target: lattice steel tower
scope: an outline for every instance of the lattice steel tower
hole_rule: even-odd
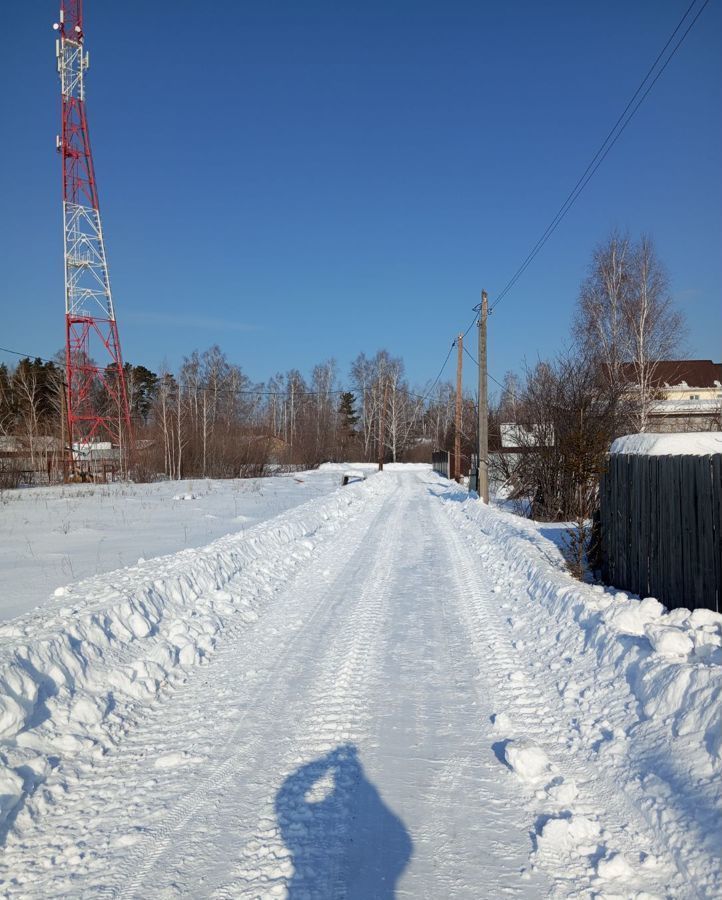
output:
[[[62,158],[65,279],[67,411],[68,434],[73,464],[86,455],[83,451],[96,441],[109,441],[118,446],[125,459],[132,443],[132,430],[121,351],[109,278],[98,200],[97,188],[86,117],[84,76],[90,60],[84,46],[82,0],[61,0],[60,17],[54,28],[58,33],[56,52],[62,92],[62,134],[57,139],[57,148]]]

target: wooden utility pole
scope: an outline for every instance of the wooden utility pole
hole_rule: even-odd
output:
[[[384,466],[385,446],[386,411],[388,396],[388,378],[384,377],[384,384],[383,398],[380,411],[379,432],[378,457],[378,470],[382,471]]]
[[[481,307],[478,325],[479,333],[478,356],[479,360],[478,377],[479,412],[478,423],[478,492],[481,499],[488,504],[489,498],[488,457],[488,398],[487,375],[487,336],[488,296],[486,291],[482,289],[481,298]]]
[[[462,378],[463,356],[463,334],[459,334],[457,338],[457,375],[456,396],[455,419],[454,469],[454,477],[457,482],[461,482],[461,438],[462,416]]]

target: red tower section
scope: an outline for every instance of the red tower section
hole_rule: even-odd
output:
[[[65,275],[67,417],[72,466],[92,466],[101,454],[101,444],[108,441],[124,469],[132,443],[132,429],[121,350],[111,291],[86,114],[84,77],[90,63],[84,44],[82,0],[61,0],[60,17],[54,28],[58,33],[56,48],[62,95],[62,133],[56,142],[62,159]]]

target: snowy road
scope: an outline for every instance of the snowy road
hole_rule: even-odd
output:
[[[268,597],[256,613],[244,605],[229,613],[204,664],[188,667],[147,702],[127,703],[105,713],[106,741],[95,739],[62,756],[15,817],[7,837],[2,886],[9,896],[289,898],[481,898],[554,896],[717,897],[720,885],[715,838],[700,839],[720,809],[696,811],[640,802],[644,789],[620,726],[630,718],[627,685],[606,684],[578,701],[596,667],[592,658],[581,663],[526,645],[524,628],[540,627],[530,587],[491,538],[477,545],[465,538],[457,503],[429,472],[390,472],[347,490],[356,499],[334,527],[305,540],[304,553],[270,556],[235,572],[214,594],[232,605],[264,581]]]

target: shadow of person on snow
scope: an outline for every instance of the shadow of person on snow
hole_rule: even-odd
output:
[[[275,811],[284,842],[293,856],[294,875],[289,886],[289,900],[332,898],[339,896],[369,900],[393,900],[397,882],[412,855],[413,843],[401,820],[386,807],[376,789],[366,778],[355,745],[341,745],[321,758],[301,767],[287,777],[276,796]]]

